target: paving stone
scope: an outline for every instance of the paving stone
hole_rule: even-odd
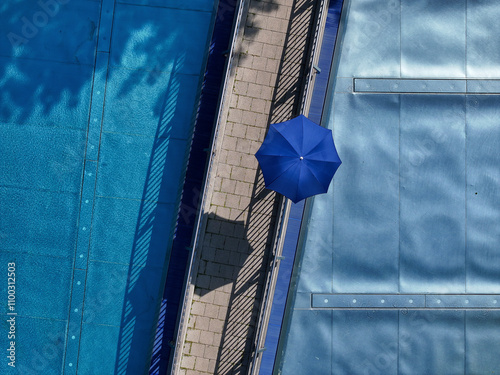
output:
[[[233,129],[233,133],[231,134],[235,137],[240,138],[244,138],[244,137],[246,133],[247,125],[242,124],[237,124]],[[243,115],[244,117],[247,112],[248,111],[243,111]],[[243,122],[243,119],[242,120]]]
[[[234,94],[239,95],[247,95],[248,86],[248,82],[242,81],[235,81],[233,92]],[[252,59],[252,57],[247,57],[249,58],[245,58],[244,61]],[[251,68],[251,66],[248,67]]]
[[[237,152],[233,151],[229,151],[228,154],[228,164],[235,166],[241,165],[240,164],[241,158],[241,154],[240,154]]]
[[[226,200],[226,207],[238,209],[239,207],[240,196],[232,194],[228,194]],[[232,180],[231,180],[234,184],[234,190],[236,186],[236,181]]]
[[[261,113],[264,112],[265,108],[265,100],[257,98],[253,98],[252,101],[251,109],[253,112],[257,112]]]
[[[206,314],[204,315],[210,318],[217,318],[219,314],[220,307],[216,305],[206,305],[204,313]]]
[[[253,56],[244,54],[240,54],[238,62],[238,67],[252,68],[253,64]],[[240,90],[235,87],[234,93],[235,93],[239,95],[246,95],[246,87],[244,87],[244,90]],[[243,84],[244,82],[239,81]]]
[[[192,356],[199,357],[204,357],[205,345],[197,343],[193,343],[191,347],[190,353]],[[199,359],[195,360],[198,361],[198,360]]]
[[[223,330],[224,325],[224,321],[217,319],[210,319],[210,321],[209,330],[212,332],[216,332],[221,333]]]
[[[279,64],[279,60],[271,59],[267,59],[267,61],[265,69],[267,72],[274,73],[278,73]],[[241,94],[244,95],[246,94]]]
[[[236,148],[238,152],[248,154],[250,151],[250,141],[243,138],[237,138],[236,147]],[[244,156],[242,156],[242,159],[246,157]]]
[[[208,359],[216,360],[218,355],[218,347],[216,346],[206,346],[204,354],[204,357]]]
[[[250,110],[251,102],[252,98],[248,97],[249,96],[240,96],[238,102],[237,108],[246,111]],[[242,121],[243,122],[244,122],[243,118]],[[244,112],[243,115],[244,117]]]
[[[224,178],[229,178],[231,174],[232,167],[231,166],[226,164],[221,163],[218,165],[217,172],[217,176]]]
[[[201,331],[200,330],[192,329],[188,329],[186,336],[186,341],[191,342],[199,342],[200,338]]]
[[[199,342],[204,344],[206,345],[210,345],[214,344],[214,333],[212,332],[206,331],[202,331],[199,340]]]
[[[195,322],[195,328],[202,331],[205,331],[209,329],[209,321],[210,321],[208,317],[197,316]],[[214,296],[217,297],[217,295]]]
[[[181,367],[183,368],[190,369],[194,369],[195,361],[195,357],[186,355],[182,358]]]
[[[229,219],[231,215],[231,212],[229,208],[225,207],[217,207],[217,208],[216,212],[219,217]]]
[[[264,57],[260,56],[258,57],[254,57],[253,60],[252,65],[252,69],[259,71],[264,70],[265,70],[268,62],[268,59]]]
[[[252,98],[248,98],[250,99],[250,110],[248,111],[244,111],[242,117],[242,123],[246,125],[254,126],[256,122],[257,114],[250,111],[253,111],[252,106],[252,102],[257,99]],[[244,136],[243,136],[239,138],[244,138]]]
[[[191,314],[194,315],[204,315],[205,306],[206,305],[200,302],[193,302],[191,309]]]
[[[237,123],[241,123],[242,111],[236,108],[231,108],[229,111],[228,120]],[[250,84],[253,85],[255,84]],[[248,92],[248,89],[247,90]]]
[[[209,360],[207,359],[198,357],[197,359],[196,357],[195,369],[199,371],[207,372],[209,367]]]
[[[262,55],[263,43],[255,42],[249,43],[249,44],[247,52],[248,54],[256,56],[260,56]]]
[[[226,178],[222,180],[221,190],[223,193],[227,193],[225,202],[225,206],[230,207],[232,207],[227,203],[229,202],[229,198],[234,193],[236,186],[236,181]]]
[[[237,141],[235,137],[228,136],[226,135],[223,140],[222,147],[222,148],[230,151],[234,151],[236,148],[236,141]],[[239,110],[238,110],[241,115],[243,113]],[[237,111],[236,109],[233,111]],[[241,117],[240,120],[241,122]]]

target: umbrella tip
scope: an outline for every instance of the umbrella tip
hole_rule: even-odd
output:
[[[303,160],[304,159],[303,156],[300,156],[300,160]]]

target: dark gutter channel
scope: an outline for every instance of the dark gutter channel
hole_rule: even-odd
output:
[[[191,245],[198,214],[214,131],[226,70],[227,51],[231,42],[237,0],[219,0],[212,37],[209,48],[209,54],[202,86],[191,146],[172,246],[163,297],[161,302],[150,367],[149,374],[169,374],[177,336],[182,303],[187,277],[187,273],[191,260],[192,252]]]

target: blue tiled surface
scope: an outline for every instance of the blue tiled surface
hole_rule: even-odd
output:
[[[126,264],[135,261],[136,265],[160,267],[165,263],[165,251],[168,246],[168,237],[167,228],[172,228],[173,212],[173,205],[153,202],[142,203],[137,200],[106,198],[97,198],[95,207],[90,252],[91,260],[96,260]],[[152,205],[150,215],[140,220],[141,204],[147,204]],[[132,251],[141,253],[142,257],[132,258]],[[144,234],[144,236],[137,236],[136,231]]]
[[[123,31],[118,34],[113,34],[111,45],[111,65],[144,70],[143,75],[149,75],[151,71],[168,71],[175,70],[181,73],[199,75],[206,49],[199,46],[205,46],[207,39],[206,32],[209,28],[212,16],[211,12],[191,11],[124,4],[117,3],[115,8],[114,27]],[[192,32],[193,29],[206,31],[204,32]]]
[[[64,343],[66,327],[66,322],[57,320],[35,318],[31,317],[17,317],[16,329],[17,333],[16,344],[16,365],[15,369],[11,367],[7,366],[7,358],[0,362],[0,373],[7,375],[21,374],[25,375],[36,375],[40,374],[49,375],[60,375],[62,372],[62,364],[64,352]],[[6,322],[7,318],[3,315],[1,321],[0,328],[3,332],[7,332]],[[0,344],[7,349],[7,335],[2,335]]]
[[[77,207],[79,199],[76,194],[7,188],[0,188],[0,214],[1,250],[20,251],[44,256],[51,255],[67,258],[72,258],[76,241],[76,225],[78,216]]]
[[[99,20],[100,6],[99,2],[83,1],[67,1],[66,4],[55,7],[42,7],[39,3],[46,4],[51,2],[44,0],[39,2],[29,1],[15,2],[14,6],[5,6],[0,9],[0,16],[3,21],[1,34],[8,36],[0,38],[0,55],[20,57],[32,59],[52,60],[78,64],[94,65],[94,52],[97,40],[96,31]]]
[[[37,127],[9,125],[2,125],[0,129],[0,148],[2,152],[2,157],[0,161],[0,185],[49,190],[55,192],[68,192],[75,193],[79,192],[83,158],[85,134],[81,131],[58,128],[52,128],[42,131]],[[33,174],[33,169],[40,172]],[[44,154],[44,159],[38,156]]]
[[[84,130],[87,126],[90,97],[90,92],[92,81],[92,66],[59,63],[36,60],[12,59],[0,57],[0,107],[0,122],[36,126],[44,126],[70,128]]]
[[[126,135],[115,133],[103,133],[101,143],[101,150],[96,192],[97,196],[116,197],[134,199],[143,199],[146,193],[147,199],[167,203],[174,203],[177,195],[179,180],[184,162],[184,157],[186,146],[186,141],[171,139],[156,139],[151,137]]]
[[[207,0],[193,0],[188,2],[181,0],[123,0],[120,2],[131,4],[138,4],[154,6],[163,7],[182,9],[188,9],[206,11],[211,11],[214,5],[213,1]]]
[[[132,70],[120,68],[111,68],[109,74],[106,95],[106,103],[113,103],[105,106],[103,130],[109,132],[117,132],[129,134],[136,134],[174,138],[186,139],[190,133],[190,128],[186,126],[192,119],[199,77],[194,75],[188,75],[171,72],[164,73],[160,71],[146,72],[139,70]]]
[[[16,267],[16,310],[19,315],[32,317],[57,319],[62,320],[66,318],[69,306],[69,300],[68,296],[71,285],[71,260],[67,259],[47,256],[42,257],[31,254],[3,252],[0,257],[5,265],[15,259]],[[6,295],[6,286],[2,286],[2,292]],[[20,337],[21,341],[28,338]]]
[[[84,323],[82,326],[82,333],[80,347],[80,355],[78,363],[78,374],[83,375],[94,375],[97,368],[101,374],[115,374],[115,360],[117,352],[117,348],[116,343],[118,342],[120,329],[115,326],[106,326]],[[97,336],[100,340],[95,340]]]

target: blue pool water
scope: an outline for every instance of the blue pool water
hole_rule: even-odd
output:
[[[170,249],[184,175],[199,91],[214,19],[214,1],[127,0],[116,3],[111,0],[76,0],[67,2],[46,1],[8,1],[0,5],[0,150],[0,266],[6,268],[8,262],[16,262],[17,311],[16,368],[8,367],[6,361],[0,362],[0,374],[141,374],[149,368],[157,312],[163,290]],[[0,345],[7,348],[8,338],[2,334]],[[6,283],[1,283],[1,293],[6,296]],[[7,324],[4,318],[0,327],[6,332]]]
[[[500,362],[497,355],[500,290],[498,207],[499,166],[498,93],[499,66],[496,49],[490,47],[498,41],[498,25],[494,22],[500,11],[496,1],[394,1],[390,2],[351,0],[345,1],[323,122],[333,133],[342,163],[327,194],[315,197],[306,204],[300,242],[275,369],[275,373],[356,374],[486,374],[500,371]]]

